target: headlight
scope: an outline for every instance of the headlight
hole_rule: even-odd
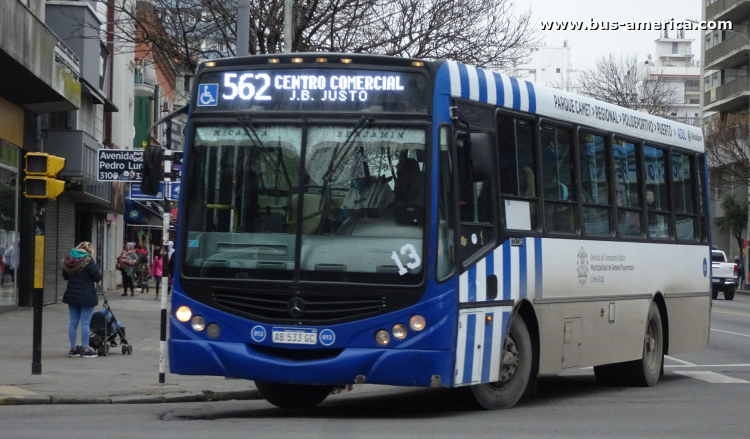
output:
[[[377,331],[376,335],[375,336],[376,343],[382,346],[384,346],[388,344],[390,340],[390,334],[385,330],[380,329],[382,330]]]
[[[192,313],[188,306],[180,306],[177,310],[175,314],[177,318],[180,322],[187,322],[191,319]]]
[[[191,321],[191,325],[194,330],[199,332],[203,330],[205,327],[205,320],[203,317],[199,316],[194,316]]]
[[[207,335],[211,338],[218,338],[221,332],[219,325],[215,323],[212,323],[207,326]]]
[[[410,318],[410,326],[412,330],[416,331],[420,331],[424,329],[426,325],[426,322],[423,316],[419,315],[415,315]]]
[[[392,329],[393,337],[399,340],[403,340],[406,337],[407,333],[407,329],[405,325],[399,323],[399,324],[394,325]]]

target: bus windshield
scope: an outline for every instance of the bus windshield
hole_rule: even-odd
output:
[[[361,123],[319,125],[275,124],[254,124],[240,120],[237,124],[197,125],[187,170],[186,237],[183,272],[186,277],[204,278],[326,281],[404,284],[418,284],[422,280],[423,241],[425,217],[425,129],[392,125],[365,126]],[[298,241],[300,245],[298,264],[295,263]]]

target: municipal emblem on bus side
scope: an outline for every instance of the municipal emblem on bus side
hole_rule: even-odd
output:
[[[582,286],[587,282],[588,272],[588,258],[586,250],[582,247],[578,253],[578,257],[577,270],[579,282]]]

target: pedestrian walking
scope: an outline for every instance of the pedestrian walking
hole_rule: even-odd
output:
[[[166,270],[167,268],[168,282],[168,295],[171,295],[173,281],[174,269],[174,262],[173,255],[175,251],[173,241],[169,240],[167,243],[167,265]]]
[[[745,280],[745,271],[744,256],[742,256],[737,258],[738,269],[739,277],[738,279],[739,283],[738,287],[739,289],[743,289],[744,288]]]
[[[163,272],[163,256],[160,250],[160,246],[155,246],[153,252],[154,250],[154,254],[153,261],[151,267],[150,274],[155,280],[156,289],[155,290],[155,300],[160,293],[160,290]]]
[[[102,276],[94,259],[94,252],[91,243],[83,241],[71,251],[62,262],[62,270],[63,278],[68,281],[62,301],[68,305],[70,318],[69,331],[70,350],[68,356],[90,358],[97,357],[97,353],[89,346],[90,328],[90,321],[95,308],[98,304],[98,299],[95,284],[101,281]],[[81,333],[81,345],[76,344],[77,333],[79,324]]]
[[[138,261],[136,265],[136,269],[138,280],[138,285],[141,290],[141,293],[149,293],[149,287],[148,282],[150,274],[148,260],[148,255],[146,250],[140,245],[138,245],[136,253],[138,257]]]
[[[15,245],[11,243],[9,247],[5,251],[3,255],[4,272],[3,273],[3,282],[6,275],[9,274],[11,275],[11,281],[15,283],[15,275],[16,273],[18,260],[17,259]]]
[[[134,282],[136,271],[136,265],[138,260],[138,256],[136,253],[136,244],[133,242],[128,242],[125,247],[126,251],[122,258],[121,264],[124,268],[123,279],[123,284],[124,292],[122,296],[127,296],[128,287],[130,287],[131,293],[131,297],[134,296]]]

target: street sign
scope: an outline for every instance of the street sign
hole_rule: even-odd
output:
[[[140,183],[130,183],[130,193],[128,198],[131,200],[147,201],[160,200],[164,200],[164,184],[162,181],[159,185],[158,193],[154,196],[148,195],[142,193]]]
[[[170,182],[169,187],[167,199],[171,201],[178,201],[179,199],[180,194],[181,184],[180,182]]]
[[[98,181],[140,182],[142,180],[143,160],[144,150],[120,150],[100,149],[98,152]]]

